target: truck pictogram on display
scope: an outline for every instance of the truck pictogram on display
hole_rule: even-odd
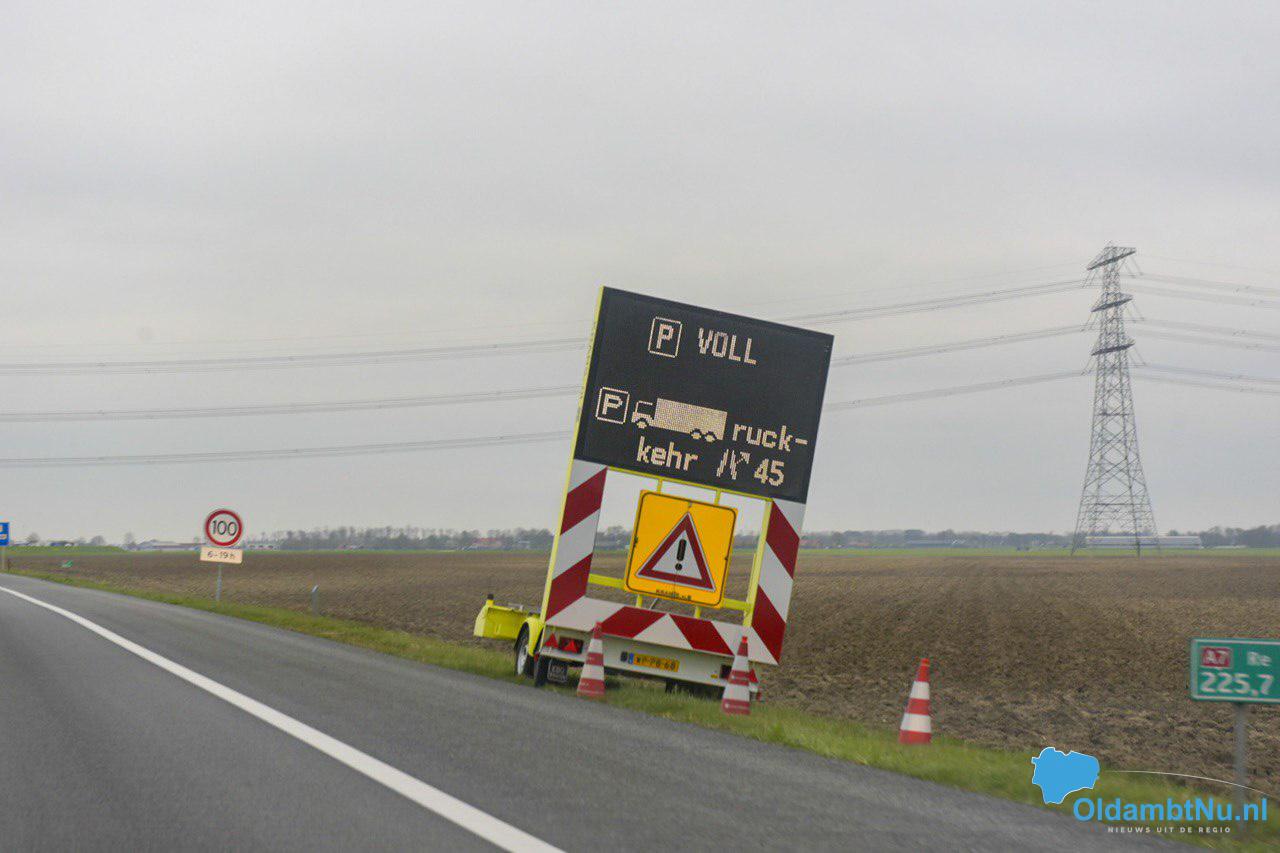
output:
[[[653,402],[637,401],[631,416],[631,422],[641,430],[653,427],[687,435],[695,440],[713,442],[724,437],[728,415],[726,411],[660,398]]]

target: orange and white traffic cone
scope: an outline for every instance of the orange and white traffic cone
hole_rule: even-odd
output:
[[[909,695],[907,706],[900,726],[899,739],[900,744],[925,744],[931,742],[932,732],[930,701],[929,660],[925,657],[921,661]]]
[[[722,711],[727,714],[750,715],[750,705],[748,643],[747,635],[745,633],[740,642],[722,698]]]
[[[577,696],[593,699],[603,698],[605,694],[605,680],[602,634],[601,625],[597,622],[593,628],[590,641],[587,650],[586,659],[582,669],[577,689]]]

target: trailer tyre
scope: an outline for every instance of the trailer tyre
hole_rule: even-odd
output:
[[[549,670],[551,662],[551,658],[545,655],[539,655],[534,666],[533,681],[535,687],[542,687],[547,683]]]
[[[514,647],[515,671],[518,676],[527,677],[534,675],[535,658],[528,653],[529,637],[529,630],[527,626],[522,626]]]

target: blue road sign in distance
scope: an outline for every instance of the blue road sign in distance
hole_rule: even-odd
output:
[[[9,522],[0,522],[0,546],[7,546],[9,543]]]

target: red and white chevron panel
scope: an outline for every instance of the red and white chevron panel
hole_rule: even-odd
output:
[[[544,619],[549,623],[567,607],[585,596],[599,520],[607,467],[600,464],[575,459],[571,467],[569,485],[565,500],[557,545],[552,566]],[[556,619],[554,624],[565,624]]]
[[[607,469],[602,465],[577,460],[573,462],[544,618],[547,625],[589,633],[598,621],[606,635],[633,639],[662,646],[706,652],[732,658],[744,631],[748,637],[750,661],[776,665],[780,658],[805,506],[799,503],[776,501],[770,504],[769,524],[751,626],[692,617],[588,597],[586,591]]]
[[[780,660],[787,621],[805,508],[805,504],[776,500],[771,504],[760,574],[751,624],[760,640],[774,661]]]

